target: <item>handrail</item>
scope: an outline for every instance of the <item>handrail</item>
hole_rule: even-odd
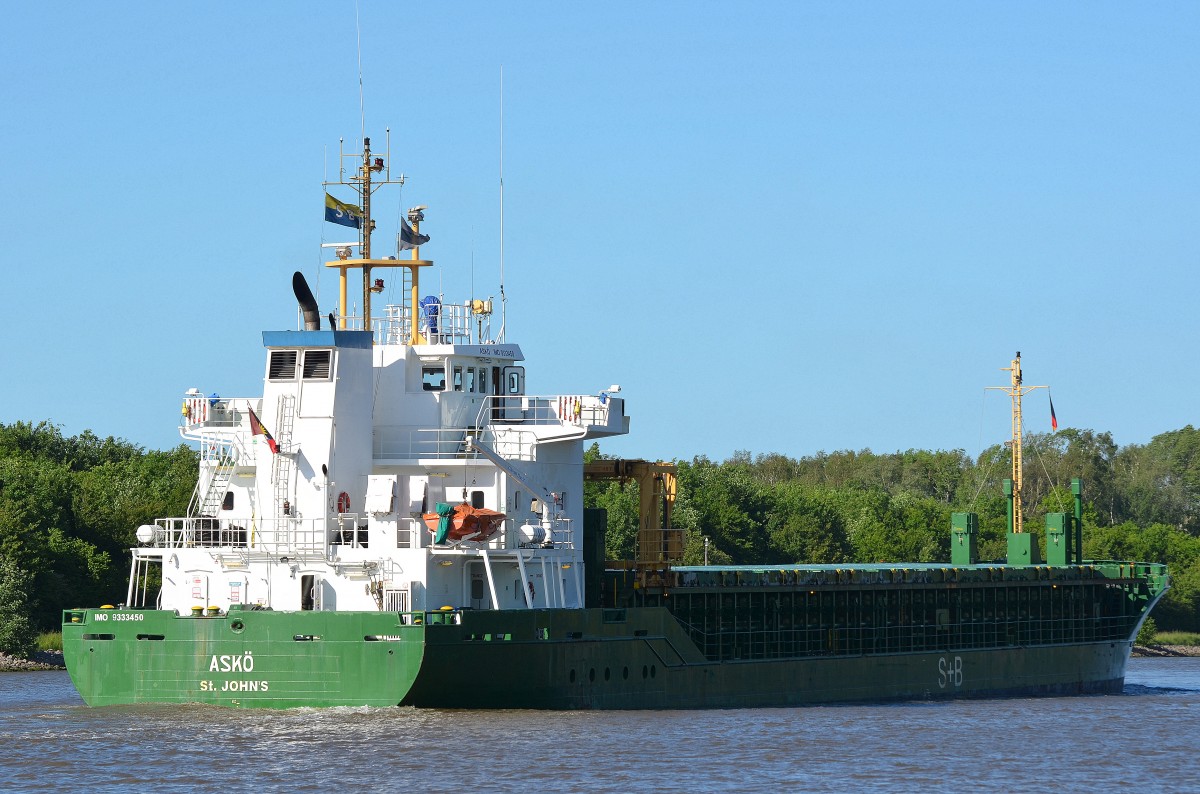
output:
[[[249,521],[242,518],[180,517],[169,517],[155,520],[159,531],[149,545],[156,548],[212,548],[257,549],[276,555],[301,554],[326,556],[331,535],[324,519],[310,519],[288,518],[281,519],[259,518]]]

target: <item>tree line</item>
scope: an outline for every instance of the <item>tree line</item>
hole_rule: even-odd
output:
[[[996,444],[973,459],[961,450],[943,451],[911,450],[880,455],[869,450],[821,453],[796,459],[779,454],[739,452],[719,464],[703,456],[676,462],[678,481],[672,525],[685,531],[684,564],[702,564],[706,537],[711,564],[899,562],[949,562],[951,512],[976,512],[979,517],[980,560],[1002,560],[1007,554],[1007,505],[1001,482],[1011,476],[1011,450]],[[1172,588],[1154,612],[1159,629],[1200,631],[1200,432],[1190,426],[1156,436],[1147,444],[1118,447],[1109,433],[1068,428],[1050,434],[1030,434],[1024,441],[1024,525],[1037,533],[1044,553],[1046,513],[1073,511],[1070,478],[1082,478],[1084,558],[1161,562],[1170,565]],[[607,558],[631,559],[635,556],[638,525],[637,485],[613,483],[588,483],[587,503],[608,510]],[[594,444],[588,458],[604,457]]]
[[[67,438],[54,424],[17,422],[0,428],[0,651],[28,655],[38,631],[59,627],[62,609],[123,601],[128,577],[130,547],[136,545],[135,528],[158,517],[184,514],[197,477],[198,454],[182,444],[169,451],[149,451],[121,439],[99,437],[89,431]]]
[[[1000,482],[1010,475],[1010,450],[998,444],[972,459],[961,450],[896,452],[844,451],[801,457],[740,452],[719,464],[703,456],[677,462],[678,488],[672,525],[685,531],[685,564],[702,563],[706,536],[712,564],[949,561],[949,513],[969,510],[979,514],[981,559],[996,560],[1006,555],[1006,506]],[[120,439],[99,437],[89,431],[68,438],[52,423],[0,425],[0,651],[28,649],[31,633],[58,627],[62,609],[123,601],[136,528],[159,517],[184,515],[197,477],[198,453],[183,445],[166,451],[149,450]],[[1170,564],[1173,586],[1154,614],[1160,628],[1200,632],[1200,432],[1189,426],[1154,437],[1148,444],[1118,447],[1108,433],[1071,429],[1029,436],[1025,443],[1026,527],[1042,527],[1045,513],[1071,510],[1070,478],[1077,476],[1084,480],[1084,552],[1090,559],[1133,559]],[[586,504],[608,510],[607,558],[633,559],[638,527],[636,484],[587,483]],[[602,457],[594,444],[586,457]]]

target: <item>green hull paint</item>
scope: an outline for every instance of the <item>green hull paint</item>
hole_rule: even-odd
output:
[[[217,617],[179,617],[163,611],[81,610],[68,613],[82,622],[64,624],[64,650],[74,683],[89,706],[141,702],[204,703],[234,707],[361,706],[406,705],[449,708],[627,709],[780,706],[835,702],[1116,692],[1120,690],[1131,643],[1114,641],[1037,647],[720,662],[707,661],[666,608],[651,607],[623,610],[624,622],[606,622],[613,609],[459,612],[459,624],[404,625],[395,613],[237,611]]]
[[[422,662],[424,628],[419,625],[402,625],[396,613],[235,611],[215,617],[178,617],[172,611],[71,610],[63,627],[64,656],[74,684],[88,706],[145,702],[200,703],[237,707],[280,708],[304,706],[395,706],[403,700]]]
[[[430,626],[426,635],[425,664],[404,704],[425,707],[476,708],[629,709],[770,707],[839,702],[1120,692],[1131,643],[1118,641],[1038,647],[718,662],[705,660],[666,608],[627,609],[625,624],[604,625],[600,609],[586,614],[552,610],[495,618],[496,613],[466,614],[461,626]],[[581,639],[538,640],[547,626],[554,638],[578,631]],[[487,669],[488,676],[463,677],[462,669]],[[470,638],[490,635],[491,641]]]

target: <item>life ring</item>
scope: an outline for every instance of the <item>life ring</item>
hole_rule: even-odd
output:
[[[350,509],[350,499],[348,493],[343,491],[344,492],[339,493],[337,500],[337,513],[347,513]]]

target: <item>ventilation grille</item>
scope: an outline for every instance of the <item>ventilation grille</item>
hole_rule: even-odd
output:
[[[408,596],[409,594],[407,590],[389,590],[384,590],[384,611],[395,612],[407,612],[409,608],[408,605]]]
[[[326,380],[330,379],[331,359],[331,350],[310,350],[305,352],[303,363],[303,378],[313,380]]]
[[[268,380],[289,380],[295,378],[296,370],[297,351],[271,351],[269,361]]]

